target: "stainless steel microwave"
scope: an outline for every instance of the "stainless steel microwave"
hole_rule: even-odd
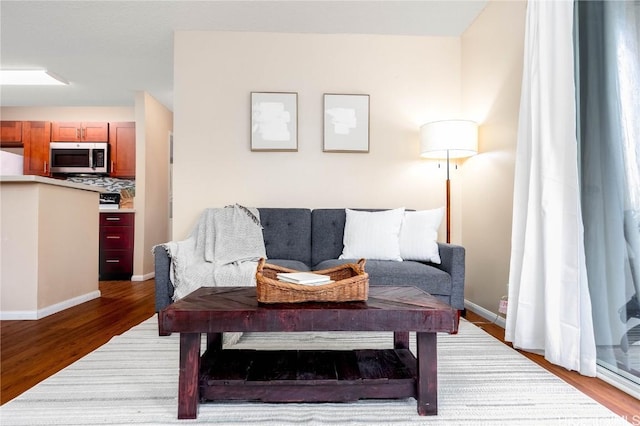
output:
[[[108,143],[89,143],[83,142],[79,143],[73,142],[52,142],[50,145],[50,169],[52,173],[75,174],[108,174]]]

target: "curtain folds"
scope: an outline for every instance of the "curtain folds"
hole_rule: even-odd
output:
[[[573,39],[573,1],[557,1],[529,0],[526,21],[523,77],[515,171],[511,261],[509,283],[509,301],[506,322],[505,339],[521,349],[543,353],[546,359],[553,363],[589,376],[596,376],[596,353],[585,258],[577,157],[576,116]]]
[[[583,216],[585,231],[585,245],[590,291],[594,301],[593,314],[599,361],[604,361],[609,365],[617,365],[615,348],[625,344],[628,317],[638,316],[640,288],[640,123],[638,119],[640,109],[640,2],[581,1],[576,3],[578,57],[579,95],[579,137]]]

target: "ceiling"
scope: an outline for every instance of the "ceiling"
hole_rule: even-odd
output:
[[[71,83],[67,86],[1,86],[0,91],[0,106],[133,106],[135,91],[146,91],[170,109],[173,109],[173,32],[188,30],[314,33],[347,33],[428,36],[460,36],[486,5],[486,0],[343,1],[339,0],[255,1],[158,1],[148,0],[126,1],[61,1],[1,0],[0,5],[0,68],[5,69],[48,69]]]

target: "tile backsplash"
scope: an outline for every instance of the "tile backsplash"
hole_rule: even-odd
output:
[[[119,193],[126,188],[131,194],[135,194],[135,180],[131,179],[123,179],[97,176],[95,177],[68,177],[67,180],[71,182],[79,183],[91,186],[96,186],[104,188],[111,192]]]

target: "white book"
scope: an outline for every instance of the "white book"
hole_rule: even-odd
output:
[[[330,276],[326,275],[317,274],[309,272],[297,272],[295,273],[278,273],[277,277],[279,280],[297,284],[323,284],[331,282]]]
[[[317,282],[300,282],[284,278],[282,279],[278,279],[282,282],[290,283],[299,285],[310,286],[319,286],[329,284],[334,282],[333,280]]]

